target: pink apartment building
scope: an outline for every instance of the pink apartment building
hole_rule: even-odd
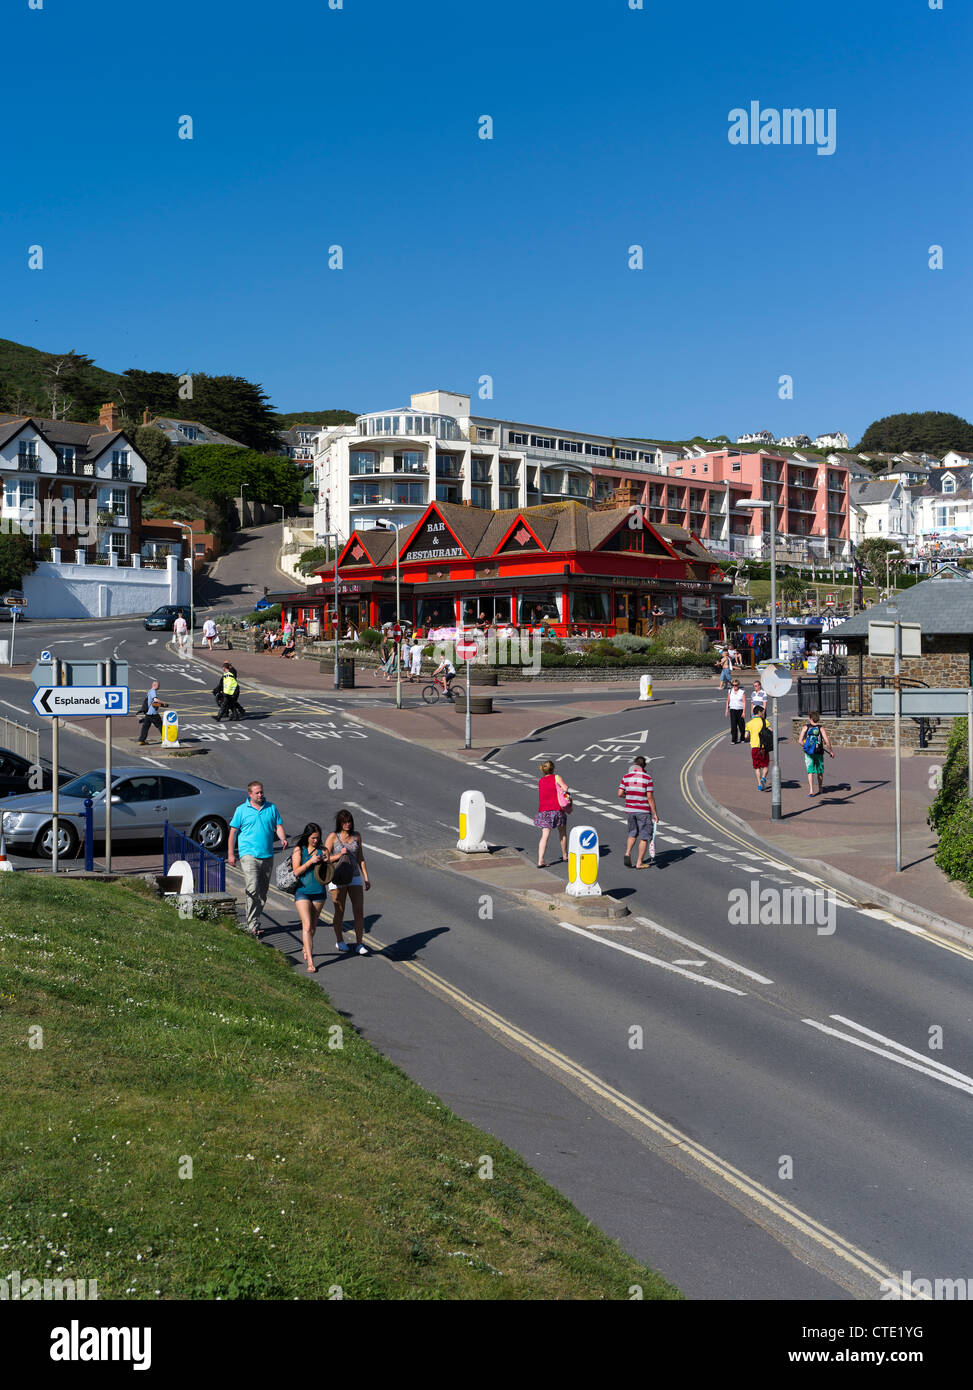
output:
[[[843,464],[831,463],[820,457],[724,449],[668,464],[667,474],[648,474],[595,464],[595,505],[606,505],[614,492],[624,492],[626,499],[648,507],[650,522],[681,526],[693,532],[712,553],[759,557],[769,555],[770,509],[749,513],[735,510],[743,500],[775,500],[778,550],[781,560],[844,559],[850,556],[848,468]]]

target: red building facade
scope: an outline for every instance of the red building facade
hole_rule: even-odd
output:
[[[578,503],[566,502],[508,511],[489,511],[435,502],[410,529],[354,531],[338,557],[339,629],[377,627],[396,619],[396,554],[398,550],[399,612],[402,623],[435,630],[473,625],[483,616],[496,626],[551,630],[560,635],[610,636],[623,631],[645,636],[653,625],[653,609],[669,620],[684,616],[714,633],[720,629],[722,599],[733,588],[694,535],[681,527],[651,525],[643,508],[593,511]],[[317,570],[321,583],[302,595],[283,595],[284,613],[299,623],[318,623],[321,636],[333,632],[334,567]]]

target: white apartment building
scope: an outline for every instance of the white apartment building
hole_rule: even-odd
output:
[[[591,506],[598,496],[593,468],[601,466],[661,474],[667,461],[679,458],[679,452],[648,441],[616,438],[471,414],[471,396],[435,389],[410,395],[410,406],[362,414],[353,426],[338,426],[320,431],[315,442],[315,536],[337,531],[342,538],[388,519],[400,527],[417,522],[431,500],[493,510],[511,509],[574,499]]]

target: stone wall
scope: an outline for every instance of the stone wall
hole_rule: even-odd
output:
[[[858,716],[835,718],[824,716],[821,722],[834,748],[847,747],[894,749],[894,719],[869,716]],[[902,719],[901,724],[901,744],[903,751],[919,750],[919,724],[911,719]],[[806,721],[800,717],[792,719],[792,735],[795,745],[798,746],[798,736]]]
[[[903,677],[936,688],[969,688],[971,672],[970,664],[971,658],[970,639],[967,635],[935,636],[922,636],[922,656],[901,658],[901,672]],[[884,676],[888,686],[894,673],[894,657],[869,656],[866,650],[862,658],[862,675],[866,681],[877,681]],[[848,663],[848,686],[849,708],[858,713],[858,688],[859,656],[849,643]],[[869,708],[870,686],[866,686],[864,693],[866,712]]]

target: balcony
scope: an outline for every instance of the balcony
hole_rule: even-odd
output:
[[[428,465],[407,465],[396,463],[393,469],[393,473],[397,475],[407,474],[410,475],[423,475],[428,476]]]
[[[40,464],[40,458],[36,455],[19,454],[18,457],[18,471],[23,472],[35,472],[39,470]]]
[[[121,481],[130,481],[132,478],[132,465],[113,464],[111,467],[111,479]]]
[[[58,459],[56,467],[56,473],[60,476],[75,476],[76,466],[74,460],[64,460]]]

